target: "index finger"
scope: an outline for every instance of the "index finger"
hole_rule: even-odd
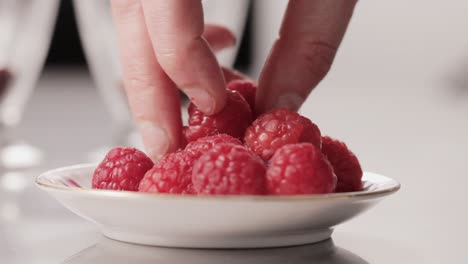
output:
[[[140,130],[145,148],[149,156],[155,161],[168,152],[175,151],[179,147],[182,123],[180,112],[180,98],[177,89],[161,68],[156,59],[147,32],[140,1],[130,0],[112,0],[112,7],[115,21],[117,26],[126,92],[136,123]]]
[[[164,70],[168,75],[188,96],[200,109],[207,114],[213,114],[221,110],[224,106],[226,100],[225,83],[220,67],[217,62],[216,58],[205,39],[202,36],[204,29],[203,13],[201,0],[142,0],[146,24],[158,61]]]

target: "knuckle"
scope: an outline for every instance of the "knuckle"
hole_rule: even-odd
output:
[[[177,45],[165,45],[159,46],[156,53],[157,53],[158,62],[171,79],[181,88],[186,87],[195,87],[199,83],[198,72],[196,67],[202,64],[202,60],[198,56],[200,53],[202,39],[199,37],[187,42],[178,42]],[[197,61],[198,65],[193,63],[193,61]]]
[[[337,51],[337,47],[322,41],[305,41],[301,50],[304,61],[306,69],[313,75],[319,79],[323,79],[329,71],[333,62],[335,55]]]
[[[201,36],[191,37],[193,36],[187,36],[183,34],[159,34],[158,37],[158,42],[156,47],[156,52],[157,56],[169,57],[174,60],[175,59],[183,60],[187,56],[195,49],[200,45],[200,42],[204,41]]]
[[[140,111],[134,111],[134,113],[133,113],[136,124],[137,124],[141,127],[150,126],[153,122],[149,116],[144,112]]]
[[[131,90],[132,91],[141,93],[145,91],[151,90],[155,88],[155,84],[152,83],[145,78],[136,76],[134,77],[132,77],[128,78],[128,85],[127,89]]]
[[[156,88],[158,86],[157,85],[151,75],[152,74],[136,69],[139,67],[127,67],[126,72],[126,85],[127,90],[136,91],[142,93]]]
[[[120,18],[124,19],[133,17],[140,13],[141,8],[140,3],[140,1],[128,0],[112,0],[111,4],[114,11],[116,15]]]
[[[178,36],[174,34],[159,34],[157,38],[157,44],[155,47],[155,51],[157,56],[161,56],[170,57],[174,56],[179,48],[180,43],[178,40]]]

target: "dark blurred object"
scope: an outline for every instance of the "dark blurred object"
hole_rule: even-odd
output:
[[[252,6],[252,2],[251,1],[248,11],[247,19],[246,24],[244,30],[243,38],[240,40],[241,42],[236,60],[234,66],[235,69],[245,72],[247,71],[250,65],[251,61],[251,55],[252,25],[252,10],[253,10]]]
[[[46,64],[54,66],[59,65],[81,66],[86,64],[83,51],[79,37],[72,2],[71,0],[60,1],[61,3],[58,16]]]
[[[79,38],[73,6],[71,0],[66,0],[61,2],[60,8],[54,33],[46,63],[49,66],[63,66],[67,65],[72,66],[82,66],[86,64],[82,46]],[[251,25],[252,9],[250,6],[249,11],[248,18],[242,40],[240,40],[241,44],[234,68],[244,71],[247,70],[250,64],[251,51],[250,47],[251,39]]]
[[[0,69],[0,100],[1,100],[3,93],[6,91],[8,82],[9,82],[11,77],[11,73],[6,69]]]

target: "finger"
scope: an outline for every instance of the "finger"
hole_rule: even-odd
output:
[[[228,29],[222,26],[210,24],[206,24],[204,32],[202,36],[204,37],[209,44],[212,50],[216,52],[220,51],[226,48],[234,46],[236,42],[236,38],[234,34]]]
[[[275,43],[261,75],[259,83],[259,91],[257,99],[257,112],[261,113],[276,107],[285,107],[295,110],[299,109],[302,104],[312,90],[324,77],[330,69],[338,47],[343,37],[355,6],[356,0],[290,0],[283,21],[278,39]]]
[[[224,67],[222,67],[223,74],[226,81],[226,83],[228,83],[235,80],[251,80],[251,78],[245,75],[244,74],[233,69],[229,69]]]
[[[131,108],[141,132],[143,141],[148,154],[153,160],[158,160],[163,154],[178,149],[181,133],[181,121],[179,95],[176,86],[166,75],[158,63],[154,54],[150,40],[147,33],[140,1],[126,0],[113,0],[112,3],[114,16],[119,34],[119,39],[125,86]]]
[[[213,114],[220,111],[224,106],[226,101],[225,82],[221,70],[213,53],[206,41],[202,36],[204,30],[203,13],[201,0],[141,0],[144,8],[144,15],[149,34],[159,63],[172,80],[182,89],[200,110],[207,114]]]

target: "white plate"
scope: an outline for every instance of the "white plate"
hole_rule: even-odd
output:
[[[95,164],[61,168],[47,172],[37,177],[36,184],[55,198],[74,213],[98,224],[106,237],[122,241],[140,244],[174,247],[205,248],[249,248],[287,246],[312,243],[324,240],[331,236],[333,227],[350,219],[374,205],[384,197],[398,190],[400,186],[398,182],[384,176],[368,172],[364,173],[364,190],[360,192],[327,194],[322,195],[272,196],[188,196],[152,194],[98,190],[91,189],[91,179]]]

